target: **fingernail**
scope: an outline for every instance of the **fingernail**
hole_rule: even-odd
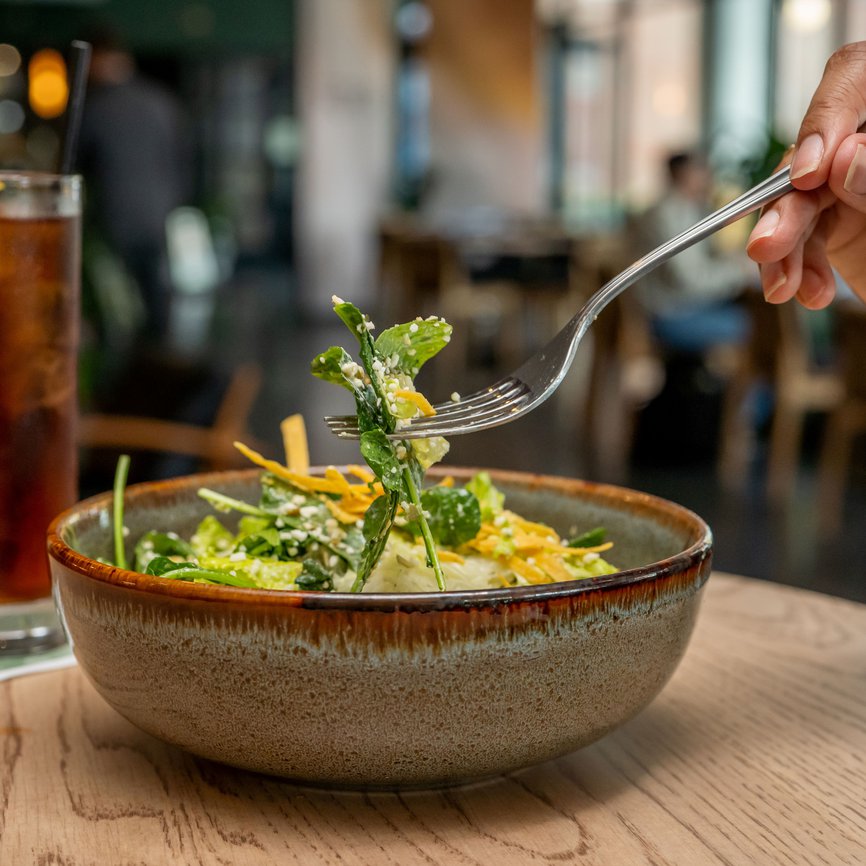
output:
[[[857,145],[856,150],[844,182],[844,189],[848,192],[857,195],[861,195],[866,194],[866,145]]]
[[[764,291],[764,296],[767,301],[771,300],[774,295],[784,286],[787,281],[787,277],[785,273],[781,273],[774,282],[769,285]]]
[[[812,133],[805,138],[798,147],[793,160],[791,172],[791,178],[796,179],[816,171],[820,165],[824,152],[824,141],[818,133]]]
[[[758,239],[771,236],[775,231],[780,219],[780,215],[777,210],[773,209],[764,213],[759,220],[752,231],[748,241],[749,245]]]

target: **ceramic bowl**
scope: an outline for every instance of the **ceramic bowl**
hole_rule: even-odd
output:
[[[601,578],[498,590],[388,595],[264,591],[176,582],[123,570],[97,561],[112,555],[110,493],[86,500],[56,519],[49,531],[48,547],[56,600],[80,666],[104,699],[127,719],[148,733],[205,758],[306,783],[346,788],[428,787],[468,782],[544,761],[595,741],[643,709],[666,683],[685,651],[711,565],[712,533],[697,515],[669,501],[618,487],[520,473],[491,472],[512,510],[567,532],[573,526],[605,525],[616,547],[606,556],[623,571]],[[127,490],[125,522],[133,540],[149,528],[189,533],[211,508],[195,494],[202,485],[251,502],[259,499],[258,471],[207,474],[132,486]],[[472,472],[450,469],[460,479]]]

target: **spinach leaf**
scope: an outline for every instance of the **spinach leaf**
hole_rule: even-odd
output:
[[[333,580],[331,575],[318,561],[308,558],[303,561],[303,569],[300,575],[296,579],[295,583],[298,589],[312,591],[329,591],[333,590]]]
[[[481,511],[478,500],[474,494],[468,490],[459,488],[433,487],[424,491],[421,496],[421,505],[427,516],[427,522],[434,539],[438,544],[450,547],[456,547],[472,539],[477,535],[481,525]],[[407,525],[407,529],[416,535],[421,531],[416,522]]]
[[[279,531],[274,527],[269,527],[253,534],[247,535],[238,540],[236,549],[245,552],[249,557],[268,558],[282,558],[283,546]]]
[[[391,491],[375,499],[366,512],[363,527],[363,533],[366,543],[351,591],[358,592],[362,589],[384,549],[393,524],[400,498],[398,493]]]
[[[368,508],[365,515],[362,530],[364,539],[368,542],[376,539],[382,532],[388,520],[388,515],[391,503],[391,497],[386,494],[376,498]]]
[[[350,568],[356,572],[360,566],[361,558],[365,545],[365,539],[362,529],[353,526],[346,531],[342,540],[333,545],[330,549],[339,556],[344,559]]]
[[[154,558],[166,558],[176,556],[185,558],[194,555],[193,547],[174,533],[166,533],[154,531],[148,531],[137,542],[134,549],[134,570],[143,573],[154,573],[145,571]]]
[[[380,428],[362,433],[360,440],[360,449],[363,457],[386,489],[392,491],[399,492],[403,491],[403,466],[397,455],[395,446]]]
[[[351,370],[356,364],[342,347],[334,346],[314,358],[311,364],[311,371],[314,376],[321,379],[341,386],[353,391],[359,390],[360,385],[355,378],[347,376],[345,371],[347,367]]]
[[[418,319],[412,322],[396,325],[383,331],[375,341],[375,348],[378,354],[388,359],[392,368],[398,371],[414,377],[426,361],[436,355],[450,340],[452,327],[442,319],[432,318],[424,320]]]
[[[143,573],[168,578],[189,581],[199,581],[231,585],[241,587],[255,587],[256,583],[247,575],[241,571],[233,573],[202,568],[195,563],[182,561],[178,562],[162,555],[152,559]]]
[[[568,546],[574,548],[581,548],[594,547],[604,543],[606,536],[606,529],[603,527],[596,527],[568,541]]]
[[[361,430],[381,428],[388,434],[395,430],[395,420],[386,408],[387,402],[381,375],[385,359],[376,351],[371,334],[372,323],[364,316],[356,306],[350,303],[338,301],[333,309],[358,340],[361,363],[369,379],[369,386],[360,393],[356,392],[357,409]]]

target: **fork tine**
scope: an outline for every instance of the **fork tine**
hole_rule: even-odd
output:
[[[480,414],[469,413],[464,417],[441,422],[438,426],[418,427],[413,423],[399,431],[392,434],[389,438],[413,439],[455,435],[463,433],[470,429],[483,429],[499,425],[515,418],[522,414],[532,405],[530,400],[531,392],[527,391],[517,400]]]
[[[531,394],[530,388],[518,380],[512,380],[506,389],[504,379],[501,394],[494,400],[489,400],[483,405],[459,402],[451,413],[444,417],[440,415],[421,417],[410,420],[408,424],[388,436],[393,439],[408,438],[424,438],[449,434],[462,431],[466,424],[477,424],[484,421],[486,426],[493,426],[501,420],[506,420],[525,405]],[[360,434],[355,416],[330,416],[325,419],[332,432],[340,438],[358,438]]]
[[[455,401],[437,404],[434,406],[435,416],[426,416],[432,418],[446,418],[456,413],[461,413],[469,409],[479,409],[503,399],[508,399],[517,394],[522,384],[512,378],[507,378],[466,398]]]
[[[410,428],[414,430],[437,430],[445,426],[466,421],[470,419],[486,419],[503,412],[510,412],[512,406],[520,404],[528,392],[527,386],[519,382],[515,382],[513,387],[499,397],[484,404],[466,405],[447,414],[427,416],[421,416],[410,419],[408,425],[398,429],[397,433]]]
[[[452,416],[462,416],[469,412],[479,411],[490,405],[519,396],[521,389],[525,387],[522,383],[512,378],[506,378],[495,384],[475,393],[464,399],[438,404],[434,408],[437,414],[423,418],[419,418],[411,423],[416,424],[428,419],[435,422],[452,418]],[[357,415],[343,415],[341,416],[326,416],[325,421],[333,431],[346,431],[357,430]]]
[[[505,419],[525,404],[530,392],[528,386],[517,380],[502,380],[500,393],[491,394],[492,388],[484,395],[487,399],[475,403],[460,401],[452,405],[452,409],[448,414],[420,417],[410,420],[407,425],[390,434],[389,438],[421,438],[448,434],[462,428],[467,423],[489,422],[499,417]],[[325,420],[332,432],[340,438],[358,438],[360,434],[356,416],[327,416]]]

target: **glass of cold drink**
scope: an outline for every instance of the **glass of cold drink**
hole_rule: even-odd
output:
[[[75,432],[77,412],[77,360],[80,316],[81,182],[78,176],[0,172],[0,652],[28,652],[57,645],[64,639],[53,608],[45,544],[46,530],[52,518],[75,502],[77,494],[77,456]]]

